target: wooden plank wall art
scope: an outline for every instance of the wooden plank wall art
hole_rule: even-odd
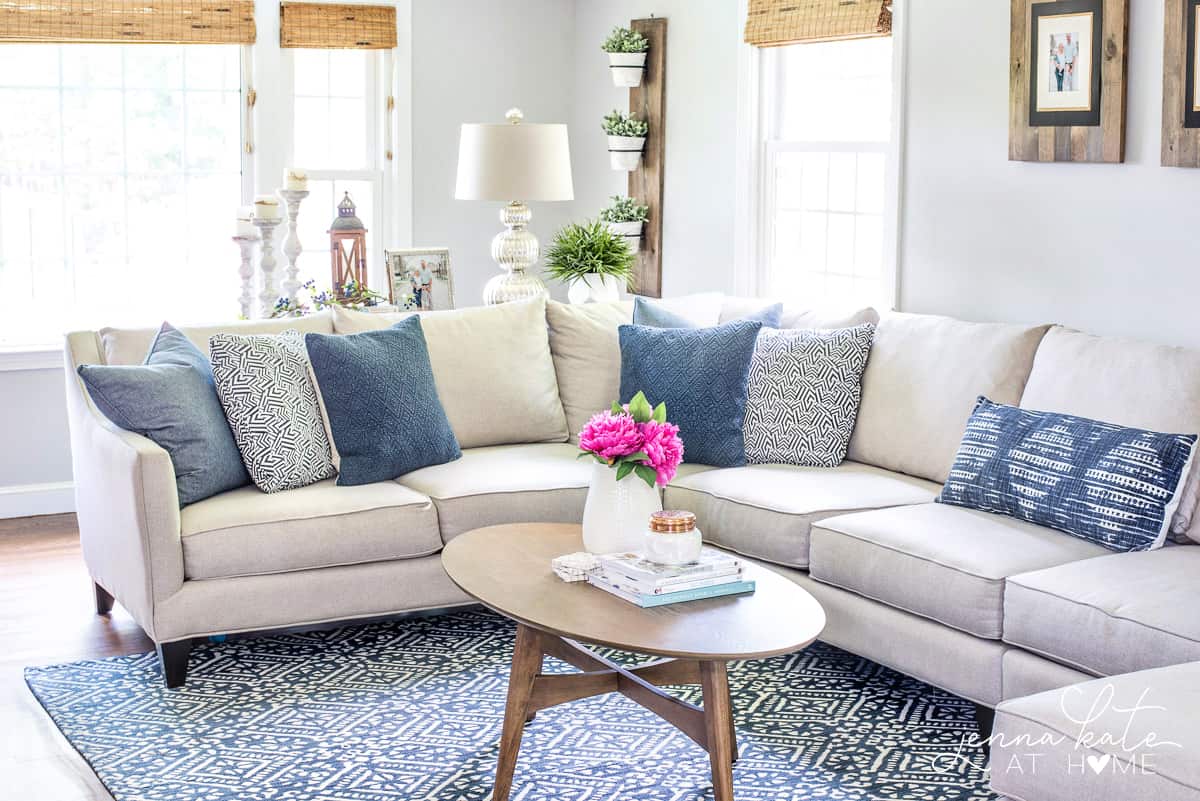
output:
[[[1200,72],[1200,0],[1166,0],[1164,55],[1162,165],[1176,167],[1200,167],[1200,83],[1197,79]]]
[[[1062,161],[1118,163],[1124,161],[1129,0],[1012,0],[1010,86],[1009,159],[1016,161]]]
[[[650,208],[635,269],[635,286],[638,294],[654,297],[662,297],[662,242],[663,214],[666,90],[666,43],[667,21],[664,17],[632,20],[630,28],[646,37],[650,44],[641,85],[630,89],[629,112],[650,125],[640,165],[629,173],[627,195]]]

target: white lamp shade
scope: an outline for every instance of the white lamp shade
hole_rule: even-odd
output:
[[[462,200],[527,201],[564,201],[574,199],[567,128],[564,124],[506,124],[463,124],[461,131],[455,198]]]

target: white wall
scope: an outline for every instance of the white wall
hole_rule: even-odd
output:
[[[1131,1],[1126,163],[1121,165],[1016,163],[1007,161],[1009,0],[910,0],[906,151],[900,304],[906,311],[943,313],[981,320],[1060,322],[1096,333],[1117,334],[1195,346],[1200,344],[1196,313],[1200,289],[1200,170],[1159,167],[1164,3],[1139,0]]]
[[[605,0],[576,0],[574,40],[574,99],[571,134],[576,192],[575,213],[578,218],[593,218],[607,203],[609,195],[626,193],[627,176],[609,169],[605,138],[600,126],[603,115],[613,109],[628,110],[628,92],[611,84],[607,59],[599,47],[613,26],[651,15],[667,17],[667,88],[663,263],[663,294],[669,296],[700,290],[732,290],[733,284],[734,242],[734,212],[738,48],[741,40],[741,23],[736,0]]]
[[[521,107],[528,122],[566,123],[570,119],[572,50],[575,5],[565,0],[528,0],[500,3],[471,0],[414,0],[412,7],[413,136],[413,246],[448,246],[451,250],[456,306],[479,305],[484,283],[500,271],[490,256],[490,241],[502,228],[497,216],[503,204],[455,200],[453,196],[460,125],[465,122],[503,122],[507,108]],[[530,203],[533,214],[531,228],[545,249],[554,231],[571,219],[572,203]]]

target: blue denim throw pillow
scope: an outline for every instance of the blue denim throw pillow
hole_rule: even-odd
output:
[[[634,306],[632,322],[637,325],[643,325],[660,328],[684,328],[695,329],[697,325],[685,317],[669,310],[662,305],[639,296],[634,298]],[[780,326],[783,307],[783,303],[774,303],[757,311],[739,318],[735,321],[756,321],[761,323],[763,327],[776,328]]]
[[[106,417],[119,427],[145,436],[166,450],[172,461],[181,507],[249,483],[249,479],[217,395],[211,366],[206,356],[179,331],[164,323],[157,334],[144,364],[135,366],[79,365],[78,372],[94,403]]]
[[[1167,434],[1119,426],[1064,414],[1036,411],[995,403],[981,396],[972,414],[949,477],[939,497],[939,502],[1005,515],[1055,529],[1117,551],[1143,551],[1163,545],[1175,509],[1178,505],[1197,442],[1197,435]]]
[[[386,329],[349,335],[306,334],[305,342],[327,414],[333,439],[340,457],[338,485],[357,485],[389,480],[422,467],[445,463],[461,457],[461,451],[439,399],[419,316],[411,316]]]
[[[653,406],[665,401],[669,421],[679,426],[685,450],[684,461],[720,467],[740,466],[746,464],[743,429],[747,397],[747,378],[761,322],[756,321],[735,321],[711,328],[656,328],[639,325],[620,325],[621,369],[620,399],[625,402],[642,390]]]

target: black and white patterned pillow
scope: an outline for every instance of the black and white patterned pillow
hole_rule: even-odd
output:
[[[305,486],[336,475],[316,393],[309,376],[307,354],[302,334],[292,329],[276,335],[244,335],[216,334],[209,339],[210,357],[219,397],[248,473],[258,487],[268,493]]]
[[[747,462],[833,467],[843,462],[854,426],[859,404],[862,373],[869,355],[874,333],[874,325],[865,324],[854,327],[832,330],[774,330],[764,328],[759,334],[747,381],[748,396],[744,427],[744,436]]]

